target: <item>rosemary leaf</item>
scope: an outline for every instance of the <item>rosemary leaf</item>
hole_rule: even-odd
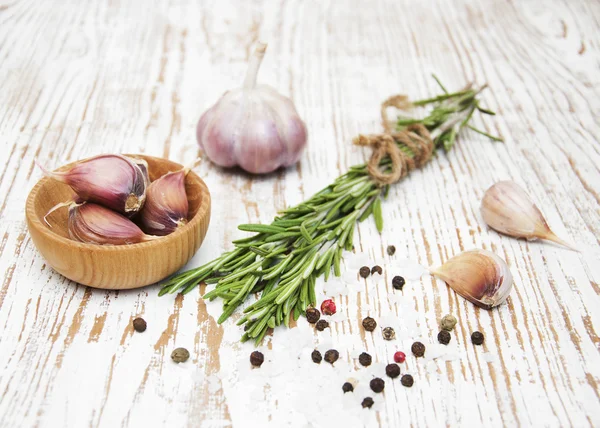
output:
[[[383,230],[383,221],[381,205],[381,200],[382,199],[378,198],[374,201],[373,206],[373,214],[375,221],[376,227],[380,234]]]

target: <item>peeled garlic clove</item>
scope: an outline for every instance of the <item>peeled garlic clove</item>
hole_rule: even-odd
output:
[[[143,229],[148,233],[155,235],[162,236],[167,235],[173,232],[180,226],[187,224],[188,210],[188,201],[185,189],[185,178],[189,169],[185,169],[178,171],[169,173],[152,182],[148,188],[146,201],[140,215],[140,219]]]
[[[460,254],[450,259],[439,268],[430,270],[431,274],[443,280],[460,295],[480,307],[490,309],[503,303],[510,293],[513,283],[513,278],[504,260],[493,253],[485,250],[472,250]]]
[[[481,212],[484,220],[490,227],[499,232],[513,237],[530,239],[546,239],[571,248],[573,247],[556,236],[550,229],[540,210],[531,200],[528,195],[522,188],[512,181],[500,181],[489,188],[485,193],[481,205]]]
[[[70,170],[62,172],[50,172],[38,163],[45,175],[69,185],[78,196],[83,200],[97,203],[123,214],[130,216],[139,211],[145,202],[147,185],[149,181],[147,177],[147,164],[142,160],[133,160],[121,155],[107,154],[98,156],[78,162]]]
[[[206,154],[215,164],[225,167],[239,166],[249,172],[257,174],[269,173],[282,166],[290,166],[298,161],[306,144],[307,136],[306,126],[299,116],[292,101],[267,85],[256,85],[256,79],[266,48],[266,44],[260,43],[251,57],[243,87],[226,92],[215,104],[201,116],[197,126],[197,141]]]

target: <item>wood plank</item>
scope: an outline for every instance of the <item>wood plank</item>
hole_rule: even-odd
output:
[[[39,3],[22,0],[0,4],[0,270],[0,419],[5,426],[138,426],[143,424],[205,426],[320,425],[325,411],[336,415],[340,423],[388,426],[458,425],[591,426],[600,424],[600,313],[594,309],[600,304],[600,168],[598,78],[600,9],[594,0],[531,2],[497,0],[330,2],[223,1]],[[250,370],[247,361],[253,345],[237,343],[241,333],[233,318],[218,326],[219,302],[205,303],[197,290],[183,298],[157,297],[157,287],[121,292],[94,290],[73,284],[52,271],[36,251],[26,231],[23,209],[27,192],[41,176],[32,163],[37,156],[51,167],[102,152],[147,153],[185,163],[198,155],[194,128],[199,115],[226,90],[240,84],[252,46],[260,39],[270,43],[259,79],[292,97],[309,130],[309,147],[297,166],[259,179],[203,163],[197,169],[213,193],[213,220],[204,245],[188,266],[197,266],[229,248],[239,223],[270,221],[278,209],[296,204],[369,155],[368,150],[349,145],[355,134],[380,131],[379,102],[397,92],[421,99],[439,91],[429,74],[436,73],[448,88],[459,88],[469,81],[490,84],[482,99],[497,116],[476,118],[475,125],[506,140],[498,144],[467,131],[449,154],[441,154],[393,188],[383,207],[386,224],[381,236],[370,220],[357,227],[356,250],[384,267],[384,277],[350,284],[344,295],[318,294],[335,298],[342,315],[329,332],[313,334],[302,319],[294,329],[276,331],[263,347],[268,362],[259,370]],[[397,260],[407,257],[426,266],[437,265],[458,252],[475,247],[492,250],[507,260],[516,282],[509,303],[492,312],[478,309],[429,276],[408,283],[400,297],[389,296],[391,276],[402,272]],[[500,179],[512,179],[526,188],[556,232],[577,244],[580,254],[549,244],[513,240],[486,229],[478,210],[484,190]],[[357,403],[367,391],[358,389],[353,399],[340,393],[343,380],[357,376],[362,384],[401,348],[406,352],[415,338],[433,344],[441,316],[453,312],[460,322],[450,345],[457,358],[418,361],[409,357],[406,368],[417,380],[412,390],[388,380],[372,411],[363,411]],[[363,332],[359,323],[366,314],[398,325],[399,339],[393,343]],[[306,352],[314,346],[338,348],[342,356],[335,368],[314,365]],[[175,365],[169,354],[177,346],[186,346],[193,356],[187,364]],[[352,357],[364,350],[373,355],[376,365],[361,370]],[[140,314],[149,322],[145,334],[134,334],[130,321]],[[475,329],[486,333],[485,346],[475,349],[468,338]],[[392,259],[384,251],[390,243],[399,250]],[[340,290],[320,280],[319,290]]]

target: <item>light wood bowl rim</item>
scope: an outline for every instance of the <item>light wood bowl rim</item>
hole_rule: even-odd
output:
[[[29,193],[26,204],[26,215],[31,227],[35,227],[37,231],[41,233],[47,238],[53,241],[65,244],[75,248],[79,248],[97,252],[134,252],[167,244],[181,239],[183,235],[192,233],[194,230],[194,226],[202,221],[208,216],[210,216],[210,204],[203,199],[198,210],[192,219],[185,225],[179,228],[174,232],[158,239],[140,243],[121,245],[103,245],[83,243],[66,238],[57,234],[36,215],[35,202],[38,196],[39,191],[43,185],[53,179],[48,177],[43,177],[36,184]],[[210,199],[210,194],[205,182],[191,170],[187,174],[201,186],[202,198]],[[126,156],[144,159],[144,160],[151,159],[156,162],[169,162],[181,168],[185,167],[175,162],[167,159],[150,156],[142,154],[123,154]],[[67,169],[81,161],[76,161],[60,167],[59,170]]]

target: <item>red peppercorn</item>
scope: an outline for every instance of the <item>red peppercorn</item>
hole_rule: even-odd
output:
[[[335,302],[331,299],[326,299],[328,300],[323,301],[321,305],[321,312],[326,315],[332,315],[336,313],[336,307]]]
[[[397,363],[401,363],[405,362],[406,356],[407,355],[403,352],[399,351],[394,354],[394,361]]]

